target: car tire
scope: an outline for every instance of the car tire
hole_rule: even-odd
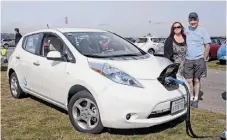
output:
[[[220,64],[226,64],[226,60],[219,60],[220,62]]]
[[[153,54],[155,53],[154,49],[152,48],[148,50],[148,53]]]
[[[84,90],[75,94],[70,100],[68,106],[68,112],[70,121],[73,126],[77,131],[86,133],[95,134],[101,133],[104,128],[102,124],[98,107],[96,102],[94,98],[88,91]],[[88,126],[90,125],[92,120],[94,124],[93,126]],[[88,105],[88,101],[90,104],[90,106],[88,107],[83,107]],[[84,122],[90,122],[88,123],[90,124],[86,123]],[[79,105],[80,107],[77,106]],[[93,108],[90,107],[92,106]],[[95,116],[97,117],[92,117]],[[91,111],[93,112],[90,112]],[[94,115],[95,114],[97,115]],[[88,121],[85,121],[86,120]]]
[[[9,47],[9,45],[7,44],[5,44],[3,45],[5,49],[8,49]]]
[[[19,82],[17,76],[15,72],[14,72],[10,75],[9,82],[11,94],[13,98],[18,99],[26,97],[26,94],[25,93],[21,88],[19,84]]]

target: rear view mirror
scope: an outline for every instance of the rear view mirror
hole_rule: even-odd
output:
[[[49,53],[48,51],[47,58],[49,60],[56,60],[57,61],[62,60],[62,56],[60,52],[58,51],[50,51]]]

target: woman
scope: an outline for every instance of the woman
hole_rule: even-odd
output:
[[[170,34],[168,38],[166,39],[164,47],[164,57],[168,58],[168,59],[174,63],[180,63],[179,72],[182,76],[183,74],[183,69],[184,63],[186,52],[186,37],[184,33],[184,29],[181,23],[180,22],[176,22],[172,25]]]

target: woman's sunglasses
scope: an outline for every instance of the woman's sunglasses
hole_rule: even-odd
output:
[[[173,29],[180,29],[182,27],[180,26],[176,26],[178,27],[173,27]]]

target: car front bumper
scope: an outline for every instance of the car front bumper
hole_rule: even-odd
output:
[[[181,85],[179,89],[173,91],[169,91],[164,88],[157,80],[144,80],[143,85],[145,85],[145,88],[139,88],[116,84],[113,85],[104,90],[98,97],[98,104],[101,118],[103,126],[111,128],[127,129],[128,128],[139,128],[148,127],[164,123],[175,119],[185,114],[187,110],[186,105],[187,104],[186,99],[186,94],[185,90]],[[185,105],[184,109],[177,113],[173,114],[170,113],[170,102],[180,98],[185,98]],[[125,119],[127,118],[127,114],[131,114],[130,119]],[[153,117],[158,114],[158,117]],[[154,111],[156,113],[153,115]]]

